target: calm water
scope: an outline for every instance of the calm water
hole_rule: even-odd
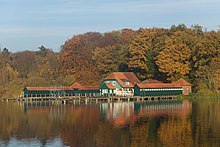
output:
[[[28,104],[10,103],[0,103],[0,146],[18,147],[19,146],[49,146],[53,147],[60,146],[87,147],[128,147],[163,146],[167,147],[192,146],[213,146],[220,147],[220,99],[201,99],[203,100],[192,101],[188,100],[167,102],[159,102],[137,103],[132,102],[128,103],[113,103],[70,105],[60,105],[50,104],[45,102]]]

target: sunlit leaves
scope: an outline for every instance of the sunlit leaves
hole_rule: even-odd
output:
[[[148,58],[148,52],[150,53],[154,53],[154,47],[156,40],[157,37],[165,31],[161,29],[140,29],[139,33],[134,39],[128,47],[129,49],[129,66],[130,70],[134,72],[142,80],[147,78],[148,77],[147,72],[148,74],[149,67],[147,66],[147,62],[149,62],[150,58]]]
[[[165,46],[164,47],[157,57],[156,64],[158,65],[159,71],[167,74],[168,78],[168,80],[176,80],[184,76],[190,72],[190,64],[189,60],[191,55],[191,52],[189,48],[177,38],[174,36],[170,37],[167,37],[164,41]]]

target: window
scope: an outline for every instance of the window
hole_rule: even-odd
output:
[[[116,85],[116,81],[113,81],[112,84],[114,87]]]
[[[108,89],[102,89],[102,93],[108,93]]]
[[[124,85],[129,85],[130,84],[129,81],[123,82],[126,84]]]

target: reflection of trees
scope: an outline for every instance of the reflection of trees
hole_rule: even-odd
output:
[[[185,136],[189,135],[189,139],[192,144],[191,129],[191,120],[186,118],[191,114],[192,106],[191,102],[187,100],[181,101],[177,101],[161,103],[151,102],[153,103],[135,103],[133,107],[131,102],[129,107],[125,107],[124,103],[115,103],[106,105],[102,105],[102,109],[105,115],[108,120],[108,122],[98,127],[98,131],[96,133],[96,137],[100,141],[98,146],[104,146],[104,143],[107,142],[113,146],[117,146],[111,142],[116,142],[113,140],[117,140],[117,143],[122,143],[122,139],[118,139],[124,134],[117,131],[122,127],[127,128],[127,134],[130,134],[126,139],[131,141],[129,145],[134,146],[159,146],[163,144],[169,144],[173,142],[172,135],[174,135],[175,129],[179,130],[182,125],[182,132],[184,136],[177,136],[182,141],[184,142]],[[166,139],[168,138],[164,138],[164,140],[160,141],[162,135],[170,137],[170,141]],[[172,127],[172,124],[174,124],[173,133],[171,129],[172,136],[170,133],[169,127]],[[187,126],[185,123],[183,118],[187,119]],[[117,139],[112,138],[112,135],[116,136],[117,133]],[[186,129],[187,133],[185,135],[184,132]],[[170,122],[174,122],[171,124],[170,126]],[[159,134],[161,130],[162,134]],[[162,142],[165,140],[166,142]],[[168,127],[168,129],[165,128]]]
[[[60,128],[61,137],[64,143],[66,143],[66,144],[74,147],[74,146],[78,147],[79,146],[90,146],[90,147],[94,146],[95,142],[94,134],[96,131],[99,121],[100,121],[99,110],[97,107],[90,106],[86,107],[82,106],[79,106],[79,107],[71,109],[69,109],[67,114],[66,114],[64,119],[61,123],[61,130]]]
[[[131,135],[131,146],[134,147],[142,147],[147,146],[149,145],[148,132],[149,128],[149,124],[147,123],[142,123],[137,125],[136,125],[132,127],[131,127],[130,131]]]
[[[191,123],[190,119],[186,118],[187,117],[179,118],[171,117],[173,118],[170,118],[166,121],[162,123],[161,123],[160,127],[158,131],[159,137],[160,140],[163,145],[172,147],[173,146],[192,146],[192,136]]]
[[[98,126],[97,130],[95,134],[95,142],[97,147],[116,147],[114,146],[128,147],[130,144],[130,138],[129,127],[117,128],[114,127],[111,123],[101,122]]]
[[[11,106],[3,104],[0,104],[0,134],[0,138],[3,140],[9,140],[11,135],[14,133],[12,132],[16,132],[20,126],[20,122],[21,124],[23,117],[24,119],[24,115],[22,111],[19,107],[20,106],[15,106],[13,105]]]
[[[8,103],[10,104],[1,103],[0,106],[0,139],[4,140],[8,140],[12,137],[10,136],[14,136],[18,139],[27,139],[36,138],[40,140],[41,140],[42,144],[46,144],[47,140],[55,138],[58,134],[59,129],[58,125],[59,125],[56,121],[52,120],[50,120],[47,111],[45,114],[45,111],[41,111],[41,108],[37,109],[39,110],[34,112],[29,113],[29,112],[25,114],[23,110],[23,106],[16,103]]]
[[[75,146],[95,146],[99,147],[130,146],[134,147],[149,146],[220,146],[219,137],[220,139],[220,100],[201,100],[193,103],[193,107],[191,107],[191,103],[183,103],[183,105],[170,109],[169,107],[157,105],[158,106],[147,106],[140,108],[141,112],[134,113],[133,107],[128,106],[120,107],[112,107],[111,111],[106,111],[110,117],[105,117],[101,118],[101,114],[98,105],[71,105],[35,106],[30,106],[26,112],[22,111],[24,110],[23,105],[19,105],[16,103],[0,104],[0,141],[6,145],[12,136],[19,140],[26,139],[24,140],[35,139],[43,145],[47,144],[48,140],[52,140],[59,136],[66,145]],[[116,125],[117,120],[120,125]],[[133,118],[135,114],[137,117]],[[190,113],[192,109],[192,114]]]
[[[96,146],[99,147],[111,147],[115,146],[114,143],[114,128],[109,124],[105,123],[101,123],[98,127],[98,128],[95,138],[96,142]]]
[[[49,110],[48,112],[40,111],[40,107],[39,110],[38,108],[39,112],[35,112],[27,113],[24,120],[22,121],[26,121],[26,123],[22,122],[20,123],[22,123],[18,130],[19,134],[18,138],[22,139],[23,138],[34,138],[36,137],[41,140],[46,140],[57,137],[58,136],[59,128],[59,123],[54,120],[49,119]]]
[[[193,131],[195,143],[193,144],[196,146],[220,146],[220,139],[219,141],[220,135],[220,114],[219,116],[220,108],[220,101],[215,99],[212,99],[208,100],[200,100],[196,102],[193,103],[193,105],[195,109],[193,109],[193,117],[194,129]]]

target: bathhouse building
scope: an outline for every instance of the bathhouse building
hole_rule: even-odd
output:
[[[166,96],[181,95],[182,93],[182,88],[181,86],[170,83],[149,83],[145,84],[141,83],[142,84],[136,84],[134,87],[134,96]]]
[[[25,87],[23,91],[24,91],[24,97],[53,97],[64,96],[73,95],[74,93],[73,89],[72,89],[69,87]]]
[[[25,87],[24,90],[24,97],[52,97],[79,96],[92,97],[105,96],[103,97],[112,96],[124,96],[122,97],[130,96],[128,97],[137,96],[163,96],[184,95],[188,95],[192,92],[191,85],[190,83],[181,78],[181,79],[172,83],[164,83],[160,81],[153,79],[148,79],[142,82],[140,82],[133,72],[113,72],[105,78],[102,81],[99,87],[86,86],[82,86],[80,83],[76,82],[72,84],[72,85],[68,87],[64,86],[60,87]]]
[[[100,95],[105,96],[168,96],[179,95],[183,94],[184,95],[188,95],[192,92],[191,89],[191,84],[186,81],[182,78],[175,82],[171,83],[164,83],[158,80],[152,79],[148,79],[144,81],[140,82],[138,78],[136,77],[134,73],[130,72],[116,72],[112,73],[103,80],[100,86]]]
[[[114,72],[102,80],[102,82],[100,86],[100,95],[103,96],[133,96],[134,94],[134,85],[137,84],[141,83],[138,78],[137,78],[133,72]]]
[[[134,96],[164,96],[181,95],[188,95],[192,92],[191,88],[191,84],[186,81],[182,78],[172,83],[164,83],[160,81],[156,80],[150,79],[144,81],[140,84],[136,84],[134,87]]]
[[[53,97],[74,96],[89,96],[87,97],[99,96],[99,87],[83,86],[80,83],[76,82],[69,87],[25,87],[24,90],[24,97]]]
[[[182,94],[185,95],[190,95],[188,94],[192,93],[192,85],[188,82],[185,80],[181,78],[182,79],[180,79],[177,81],[173,82],[173,84],[180,86],[182,89]]]

